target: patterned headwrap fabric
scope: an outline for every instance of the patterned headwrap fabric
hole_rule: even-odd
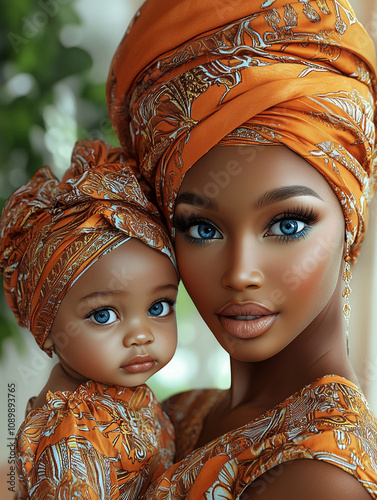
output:
[[[148,0],[136,15],[113,59],[107,86],[108,107],[112,122],[123,148],[137,155],[143,174],[156,191],[157,200],[171,227],[175,200],[185,174],[192,165],[215,145],[283,144],[303,157],[325,177],[337,196],[343,209],[351,258],[355,261],[366,227],[368,202],[376,188],[375,98],[377,94],[375,50],[371,39],[357,20],[348,0],[231,0]]]
[[[124,155],[119,148],[110,147],[98,140],[85,140],[77,143],[73,152],[71,166],[60,183],[48,166],[42,167],[25,186],[18,189],[7,201],[0,220],[0,270],[3,275],[6,299],[20,326],[27,327],[33,334],[41,349],[52,327],[53,320],[66,293],[83,272],[103,255],[133,237],[166,254],[175,265],[174,255],[168,234],[162,223],[156,208],[147,198],[142,188],[141,180],[134,161]]]

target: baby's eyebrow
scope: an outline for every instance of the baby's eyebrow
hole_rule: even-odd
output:
[[[313,196],[323,201],[319,194],[312,189],[306,186],[295,185],[293,186],[285,186],[269,190],[262,194],[258,199],[253,205],[256,209],[260,209],[267,205],[270,205],[293,197],[302,196]]]
[[[123,290],[105,290],[101,291],[97,291],[89,294],[85,296],[80,299],[80,302],[87,300],[88,300],[99,297],[105,297],[123,294],[127,294],[128,293]]]
[[[169,289],[173,290],[177,292],[178,291],[178,287],[175,284],[171,283],[167,283],[165,284],[156,286],[156,287],[151,290],[151,293],[155,293],[164,291],[165,290],[169,290]]]

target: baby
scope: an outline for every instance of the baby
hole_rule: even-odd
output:
[[[145,381],[170,361],[175,351],[177,342],[175,308],[178,280],[172,247],[155,206],[148,200],[146,187],[141,185],[133,162],[123,157],[121,151],[96,140],[77,142],[72,157],[72,165],[60,183],[48,167],[41,168],[26,185],[17,190],[7,202],[0,220],[0,270],[3,275],[6,298],[19,324],[32,332],[39,346],[51,356],[55,353],[59,361],[52,370],[45,387],[29,406],[27,415],[16,436],[17,467],[21,499],[60,498],[101,499],[138,498],[156,478],[172,464],[174,455],[174,433],[172,425]]]

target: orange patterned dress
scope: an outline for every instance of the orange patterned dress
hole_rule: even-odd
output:
[[[377,422],[370,410],[363,394],[354,384],[339,376],[330,375],[313,382],[248,424],[225,434],[202,447],[194,450],[196,442],[200,434],[203,420],[217,400],[225,395],[223,390],[199,390],[186,392],[170,398],[165,405],[175,426],[178,462],[167,471],[147,492],[145,499],[171,500],[186,499],[194,500],[235,499],[262,474],[288,461],[300,459],[312,459],[325,461],[342,469],[356,477],[373,499],[377,497]]]
[[[75,392],[48,393],[43,407],[30,412],[18,431],[16,442],[17,468],[21,492],[19,499],[88,499],[113,500],[122,498],[135,499],[174,462],[174,433],[173,426],[148,386],[144,385],[133,388],[109,386],[92,381],[80,385]]]

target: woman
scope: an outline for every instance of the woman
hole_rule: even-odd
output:
[[[108,83],[109,112],[122,146],[137,155],[143,174],[155,189],[157,199],[174,233],[178,264],[184,284],[205,321],[231,358],[231,387],[229,391],[193,391],[170,399],[168,409],[177,430],[177,462],[149,492],[148,498],[322,498],[377,498],[377,427],[348,360],[342,322],[342,308],[347,324],[349,317],[350,263],[355,263],[366,228],[368,202],[376,188],[375,100],[377,93],[375,52],[371,41],[346,0],[230,2],[188,0],[159,2],[150,0],[141,9],[114,57]]]

